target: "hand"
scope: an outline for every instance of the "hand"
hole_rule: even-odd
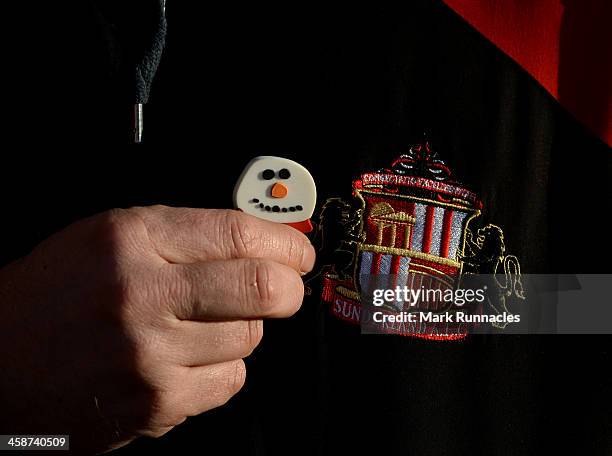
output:
[[[111,211],[74,224],[42,243],[29,255],[0,271],[0,428],[4,434],[71,434],[71,449],[101,451],[125,444],[140,435],[160,436],[189,417],[223,404],[242,387],[246,377],[243,359],[257,346],[262,336],[262,318],[287,317],[298,311],[304,294],[300,274],[312,270],[315,252],[305,235],[285,225],[267,222],[237,211],[150,207]]]

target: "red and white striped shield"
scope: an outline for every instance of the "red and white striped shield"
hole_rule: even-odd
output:
[[[350,227],[344,247],[345,251],[354,248],[353,278],[347,278],[343,268],[334,265],[324,276],[322,299],[332,304],[331,313],[342,319],[364,325],[371,320],[368,309],[364,309],[361,300],[361,292],[370,288],[368,284],[376,283],[377,288],[395,288],[447,290],[456,288],[461,275],[468,227],[471,220],[479,215],[482,204],[477,196],[452,179],[450,170],[426,144],[414,147],[392,163],[391,168],[362,174],[353,184],[353,194],[360,204],[355,213],[359,214],[359,223],[346,222],[343,226]],[[439,327],[434,323],[414,327],[387,325],[381,331],[432,339],[449,340],[465,337],[466,333],[460,328]],[[427,299],[422,302],[410,303],[399,301],[390,304],[394,311],[412,310],[443,311],[449,306],[448,302]],[[403,299],[399,294],[395,299]]]

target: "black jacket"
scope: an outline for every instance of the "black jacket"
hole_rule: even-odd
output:
[[[250,157],[265,154],[297,159],[316,177],[320,199],[350,195],[351,180],[363,171],[385,167],[427,131],[431,143],[459,179],[483,198],[485,219],[503,227],[508,249],[520,259],[524,272],[609,272],[610,244],[608,222],[612,157],[609,147],[591,135],[517,65],[440,2],[416,1],[402,8],[309,6],[268,8],[260,5],[217,9],[201,2],[168,4],[168,44],[145,113],[145,134],[142,146],[128,146],[129,124],[120,52],[111,45],[109,27],[89,1],[48,6],[32,21],[22,12],[25,27],[15,34],[9,69],[16,78],[4,89],[11,101],[12,122],[5,141],[3,246],[0,253],[4,262],[26,253],[40,240],[74,220],[108,208],[158,203],[199,207],[230,207],[233,183]],[[226,406],[194,418],[157,441],[142,440],[119,451],[125,453],[156,448],[181,454],[208,452],[209,445],[232,454],[434,454],[528,455],[556,451],[609,455],[612,450],[612,384],[610,380],[611,340],[604,336],[471,336],[459,342],[436,342],[396,336],[361,336],[358,328],[333,317],[317,295],[307,297],[300,313],[286,321],[266,322],[264,341],[248,361],[246,388]]]

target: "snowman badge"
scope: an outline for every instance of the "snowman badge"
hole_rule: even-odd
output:
[[[291,160],[273,156],[259,156],[250,161],[239,178],[234,189],[234,203],[235,207],[249,214],[265,220],[286,224],[304,233],[312,231],[313,227],[310,219],[314,211],[316,203],[316,187],[313,177],[305,167]]]

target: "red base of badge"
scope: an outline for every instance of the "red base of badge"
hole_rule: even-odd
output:
[[[340,319],[355,324],[360,325],[364,324],[364,320],[368,320],[367,316],[362,316],[362,308],[361,304],[358,300],[348,296],[340,291],[341,287],[347,289],[351,286],[350,281],[341,281],[329,276],[324,276],[324,280],[322,296],[323,301],[331,304],[330,310],[331,314]],[[465,339],[468,334],[463,332],[451,333],[441,333],[441,328],[436,324],[431,324],[430,328],[423,328],[419,331],[415,331],[408,326],[401,324],[387,324],[385,325],[379,325],[375,328],[375,332],[399,335],[434,341],[455,341]],[[367,324],[374,325],[370,320]],[[431,332],[426,331],[430,329]]]
[[[285,224],[289,226],[290,226],[303,233],[308,233],[312,231],[313,231],[313,226],[310,220],[310,219],[301,222],[287,223]]]

